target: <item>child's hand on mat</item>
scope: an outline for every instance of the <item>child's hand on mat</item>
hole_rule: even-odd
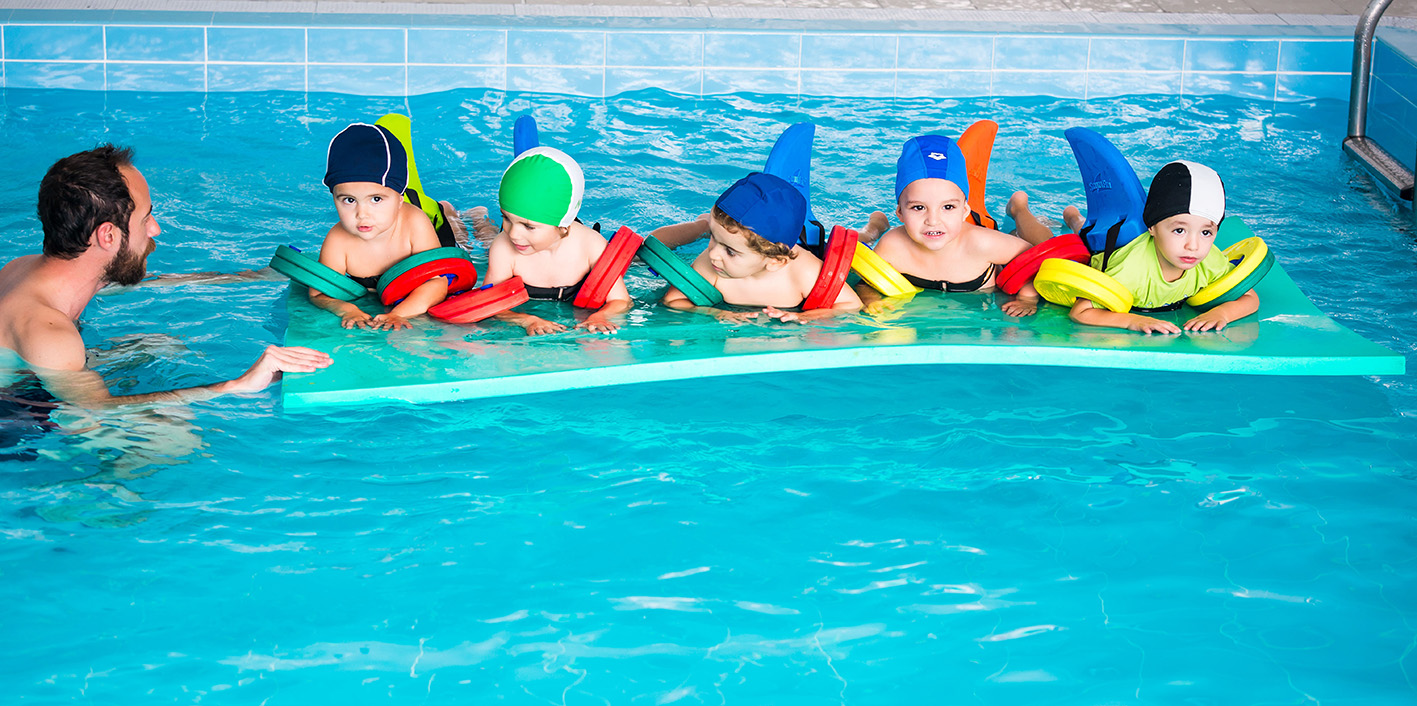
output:
[[[757,311],[738,311],[718,310],[713,314],[719,322],[734,324],[739,323],[746,323],[755,321],[761,312]]]
[[[1171,322],[1163,321],[1158,319],[1137,315],[1133,315],[1127,327],[1130,330],[1149,334],[1153,333],[1176,334],[1181,333],[1181,329]]]
[[[341,314],[341,326],[346,329],[366,327],[371,318],[367,313],[360,310],[356,310],[346,312]]]
[[[770,318],[776,319],[784,323],[804,323],[798,312],[784,311],[770,306],[763,309],[763,313]]]
[[[614,333],[618,331],[618,327],[605,317],[598,314],[592,314],[574,328],[579,329],[583,329],[595,333]]]
[[[871,315],[879,315],[893,311],[898,308],[899,300],[895,298],[882,298],[867,304],[864,308],[865,313]]]
[[[1218,331],[1222,330],[1231,321],[1226,316],[1217,309],[1213,309],[1195,317],[1184,324],[1185,331],[1199,332],[1215,330]]]
[[[375,316],[371,319],[367,325],[371,328],[379,330],[397,330],[403,328],[412,328],[412,324],[403,316],[391,313],[386,313]]]
[[[536,317],[529,317],[529,319],[522,324],[525,330],[528,335],[542,335],[562,332],[566,330],[567,326]]]
[[[1037,300],[1027,300],[1013,299],[1001,306],[1002,311],[1009,316],[1020,317],[1033,315],[1037,310]]]

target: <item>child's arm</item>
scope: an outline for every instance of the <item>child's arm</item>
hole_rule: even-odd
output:
[[[894,305],[878,291],[862,280],[855,286],[855,290],[863,305],[865,312],[869,314],[878,314],[892,309]]]
[[[1156,333],[1179,334],[1182,330],[1173,323],[1136,314],[1113,312],[1107,309],[1094,307],[1090,300],[1079,298],[1070,310],[1070,318],[1077,323],[1088,325],[1118,328],[1147,333]]]
[[[653,230],[650,234],[670,248],[675,248],[697,240],[708,234],[710,214],[706,213],[699,216],[692,221],[661,227]]]
[[[755,320],[762,312],[758,311],[731,311],[710,306],[706,307],[697,306],[681,291],[671,285],[660,303],[672,309],[712,316],[723,323],[744,323]],[[706,250],[697,257],[691,265],[695,271],[713,284],[717,281],[708,264],[708,251]]]
[[[488,248],[488,268],[484,284],[499,284],[515,275],[513,264],[515,256],[509,236],[500,233]],[[542,319],[536,316],[519,312],[513,309],[494,315],[495,319],[523,327],[527,335],[540,335],[560,332],[567,328],[563,325]]]
[[[603,306],[576,326],[577,329],[586,329],[591,332],[615,333],[619,328],[609,317],[614,316],[629,310],[633,307],[633,301],[629,294],[622,277],[616,281]]]
[[[371,317],[354,304],[327,296],[313,288],[309,288],[309,295],[311,303],[340,317],[342,328],[366,327]],[[319,261],[339,273],[347,273],[347,260],[344,248],[327,234],[321,248]],[[331,232],[340,227],[336,225]]]
[[[694,305],[687,296],[675,287],[671,286],[661,301],[662,304],[672,309],[712,316],[724,323],[744,323],[755,320],[763,312],[759,311],[732,311],[711,307],[702,307]]]
[[[384,330],[391,330],[413,327],[408,319],[426,313],[428,309],[447,298],[449,279],[439,276],[417,287],[388,312],[372,317],[369,327]],[[438,248],[441,244],[430,221],[421,209],[405,202],[401,211],[402,225],[410,229],[410,255]]]
[[[1039,296],[1031,281],[1024,284],[1011,300],[1001,306],[1002,311],[1007,315],[1018,317],[1028,316],[1036,313],[1039,302]]]
[[[342,327],[348,329],[357,327],[362,328],[369,325],[371,317],[357,306],[352,303],[335,299],[324,294],[311,287],[309,294],[311,303],[340,317]]]
[[[769,317],[785,322],[803,323],[830,318],[843,314],[859,311],[862,307],[862,301],[851,287],[843,286],[831,306],[799,312],[785,312],[769,306],[765,311]],[[810,276],[811,282],[799,278],[799,285],[805,285],[805,291],[809,293],[814,286],[817,275],[812,273],[812,269],[803,267],[798,272]]]
[[[1032,246],[1021,238],[981,227],[975,232],[983,236],[984,253],[990,263],[1001,266],[1007,264]],[[1016,317],[1029,316],[1037,311],[1039,296],[1030,281],[1014,297],[1000,308],[1007,315]]]
[[[1256,312],[1259,305],[1258,295],[1252,289],[1236,300],[1222,304],[1197,316],[1185,323],[1184,327],[1185,331],[1197,331],[1222,330],[1227,324]]]
[[[428,309],[447,298],[449,282],[447,278],[440,276],[421,284],[411,292],[389,312],[375,316],[370,320],[368,327],[383,330],[393,330],[413,327],[408,319],[426,313]]]

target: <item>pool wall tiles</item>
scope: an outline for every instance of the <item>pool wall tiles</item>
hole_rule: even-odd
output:
[[[1380,39],[1375,45],[1373,77],[1370,94],[1368,132],[1370,137],[1410,169],[1417,165],[1417,56],[1400,51]]]
[[[751,92],[822,96],[943,97],[1042,95],[1080,99],[1130,94],[1225,94],[1284,101],[1323,98],[1347,99],[1352,43],[1348,38],[1207,38],[982,34],[553,30],[485,28],[437,28],[66,25],[9,24],[0,38],[1,75],[6,87],[154,91],[325,91],[372,95],[420,94],[455,88],[482,88],[605,96],[651,87],[691,95]]]

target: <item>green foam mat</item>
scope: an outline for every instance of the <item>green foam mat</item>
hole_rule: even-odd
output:
[[[1001,294],[921,294],[885,314],[848,316],[823,324],[801,325],[772,322],[726,325],[707,316],[670,310],[656,303],[666,286],[637,261],[626,281],[640,302],[614,336],[569,330],[543,337],[526,337],[521,328],[492,320],[457,326],[419,317],[413,329],[391,332],[340,329],[338,317],[310,305],[304,288],[290,290],[286,345],[311,347],[331,354],[335,362],[321,372],[285,375],[282,395],[288,409],[397,400],[425,403],[689,378],[859,366],[980,364],[1066,366],[1263,375],[1397,375],[1405,372],[1405,358],[1363,338],[1321,313],[1302,293],[1282,268],[1283,252],[1276,253],[1280,261],[1257,288],[1261,301],[1259,312],[1215,332],[1163,336],[1076,325],[1062,307],[1044,303],[1036,315],[1019,319],[1006,316],[998,306],[1008,298]],[[562,303],[534,302],[517,309],[573,326],[587,314]],[[1217,248],[1252,235],[1242,222],[1226,219]],[[1197,314],[1188,306],[1179,311],[1154,315],[1181,323]],[[383,310],[368,296],[356,302],[373,314]]]

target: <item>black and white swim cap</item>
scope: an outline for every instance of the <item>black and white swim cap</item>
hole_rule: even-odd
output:
[[[1143,220],[1148,229],[1169,217],[1186,213],[1212,220],[1218,227],[1225,215],[1225,187],[1219,175],[1209,167],[1189,161],[1173,161],[1162,167],[1153,178],[1143,211]]]

